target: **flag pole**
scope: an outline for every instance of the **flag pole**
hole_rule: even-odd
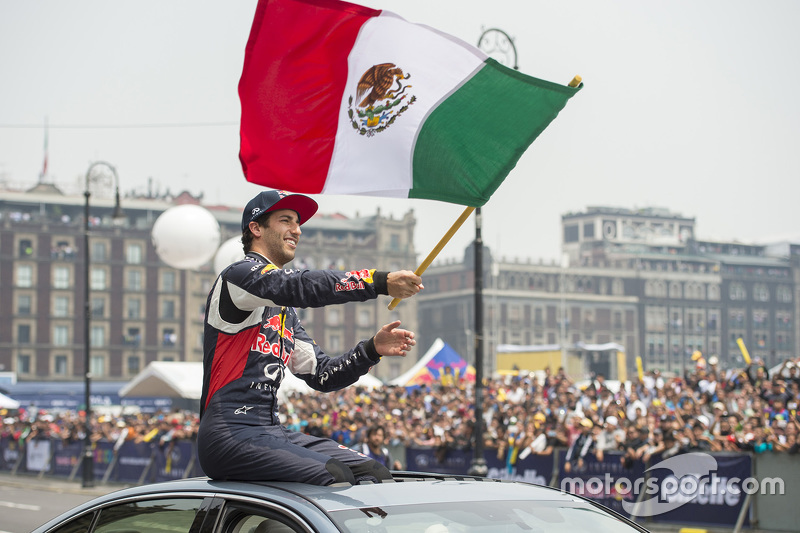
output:
[[[466,208],[429,254],[422,262],[414,272],[420,277],[444,247],[472,213],[476,208],[471,206]],[[400,298],[394,298],[388,306],[388,310],[393,310],[401,300]]]

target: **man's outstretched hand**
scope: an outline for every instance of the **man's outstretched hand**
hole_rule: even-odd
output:
[[[374,337],[374,343],[376,351],[382,356],[405,356],[408,351],[416,344],[414,332],[397,327],[402,323],[398,320],[385,325],[378,331]]]
[[[387,285],[388,293],[391,297],[403,299],[414,295],[424,288],[421,277],[410,271],[406,270],[390,272],[387,277]]]

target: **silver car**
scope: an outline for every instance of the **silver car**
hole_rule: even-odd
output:
[[[318,486],[287,482],[248,482],[216,481],[200,478],[154,484],[120,490],[95,499],[59,516],[37,529],[33,533],[238,533],[344,532],[355,533],[434,533],[641,532],[645,529],[610,510],[589,500],[551,488],[515,481],[503,481],[485,478],[404,472],[393,472],[394,480],[376,484]]]

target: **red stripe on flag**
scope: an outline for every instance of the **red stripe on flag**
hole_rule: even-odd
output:
[[[240,159],[247,181],[274,188],[306,193],[320,193],[323,188],[333,152],[339,112],[347,78],[347,59],[362,25],[381,11],[334,0],[259,0],[245,54],[244,68],[239,84],[239,94],[242,106]],[[292,176],[303,176],[302,182],[293,181]]]

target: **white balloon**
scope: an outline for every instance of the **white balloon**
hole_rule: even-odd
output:
[[[214,271],[218,274],[228,266],[233,263],[244,258],[244,253],[241,240],[241,237],[233,237],[223,243],[217,251],[214,260]]]
[[[214,255],[219,245],[221,234],[219,223],[213,215],[206,209],[198,205],[187,204],[170,208],[163,212],[154,223],[151,233],[152,242],[160,259],[169,266],[178,269],[196,269],[207,263]]]

